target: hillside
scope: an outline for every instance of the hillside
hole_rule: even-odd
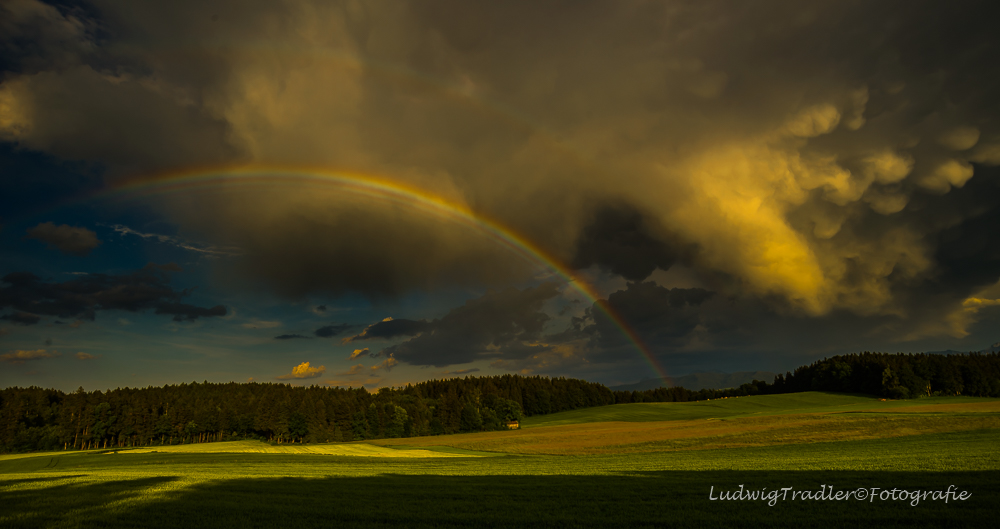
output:
[[[956,435],[966,432],[997,431],[1000,427],[1000,399],[961,397],[934,397],[911,401],[887,401],[861,396],[815,392],[730,398],[699,402],[623,404],[562,412],[545,416],[526,418],[522,429],[508,432],[492,432],[392,440],[373,440],[367,442],[378,445],[412,448],[448,447],[506,454],[561,455],[642,454],[774,446],[803,447],[817,443],[833,443],[943,434]]]

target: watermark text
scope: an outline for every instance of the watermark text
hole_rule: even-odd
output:
[[[774,506],[780,501],[853,501],[868,502],[881,501],[906,502],[914,508],[922,502],[935,501],[964,501],[972,497],[972,493],[960,490],[954,485],[949,485],[947,489],[932,490],[868,487],[838,490],[825,484],[815,489],[797,489],[793,487],[782,487],[769,490],[765,487],[758,489],[748,489],[742,483],[736,489],[715,491],[714,485],[710,487],[709,500],[714,501],[764,501],[770,506]]]

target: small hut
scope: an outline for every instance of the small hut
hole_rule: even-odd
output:
[[[519,423],[516,419],[511,421],[507,421],[506,424],[508,429],[519,429]]]

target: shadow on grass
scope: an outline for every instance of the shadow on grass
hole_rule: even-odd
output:
[[[115,514],[107,504],[120,500],[140,496],[146,488],[177,480],[173,477],[156,477],[140,479],[74,483],[67,483],[46,487],[17,488],[12,485],[70,479],[78,476],[67,475],[51,478],[0,480],[0,527],[43,527],[56,524],[73,526],[82,521],[103,519]]]
[[[38,489],[0,496],[0,505],[19,505],[18,509],[46,509],[77,517],[69,525],[113,527],[362,527],[366,528],[413,527],[720,527],[993,527],[1000,479],[996,472],[930,473],[700,471],[669,471],[616,476],[488,476],[388,475],[369,477],[242,479],[206,482],[172,492],[128,510],[103,511],[97,508],[81,515],[73,506],[102,505],[133,490],[150,485],[154,480],[119,481],[79,487]],[[839,491],[862,488],[941,490],[951,485],[973,494],[967,501],[924,501],[914,507],[907,501],[792,501],[790,497],[769,507],[765,501],[710,501],[710,488],[734,491],[742,484],[748,490],[791,488],[816,491],[824,484]],[[32,527],[52,518],[32,517]]]

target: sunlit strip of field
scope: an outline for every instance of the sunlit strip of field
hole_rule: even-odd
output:
[[[907,413],[1000,413],[1000,400],[985,400],[974,402],[957,402],[953,403],[943,402],[932,404],[922,405],[920,401],[915,402],[909,401],[911,405],[895,409],[877,408],[863,411],[898,412]]]
[[[83,479],[139,479],[151,476],[172,476],[180,480],[192,479],[196,481],[275,477],[321,478],[334,476],[353,477],[389,474],[410,475],[599,475],[644,473],[652,471],[754,470],[917,471],[931,472],[954,471],[1000,471],[1000,429],[935,434],[931,433],[886,439],[839,441],[734,448],[565,456],[532,455],[489,457],[419,458],[390,458],[249,453],[151,453],[116,456],[71,452],[48,457],[25,458],[0,462],[0,487],[22,478],[57,479],[72,477]]]
[[[288,444],[274,445],[258,441],[234,441],[120,449],[101,449],[85,451],[68,451],[36,452],[0,455],[0,462],[26,458],[50,458],[61,456],[78,454],[93,454],[134,456],[140,454],[237,454],[312,455],[393,458],[440,458],[497,456],[498,454],[444,446],[423,446],[419,447],[399,446],[381,446],[360,442],[305,445]]]
[[[146,453],[185,453],[218,454],[249,453],[272,454],[299,454],[341,456],[408,458],[473,457],[478,457],[467,451],[459,454],[448,451],[432,450],[425,448],[404,448],[380,446],[364,443],[342,443],[309,445],[295,444],[274,445],[257,441],[234,441],[230,442],[203,443],[129,449],[106,453],[114,455],[126,455]]]

